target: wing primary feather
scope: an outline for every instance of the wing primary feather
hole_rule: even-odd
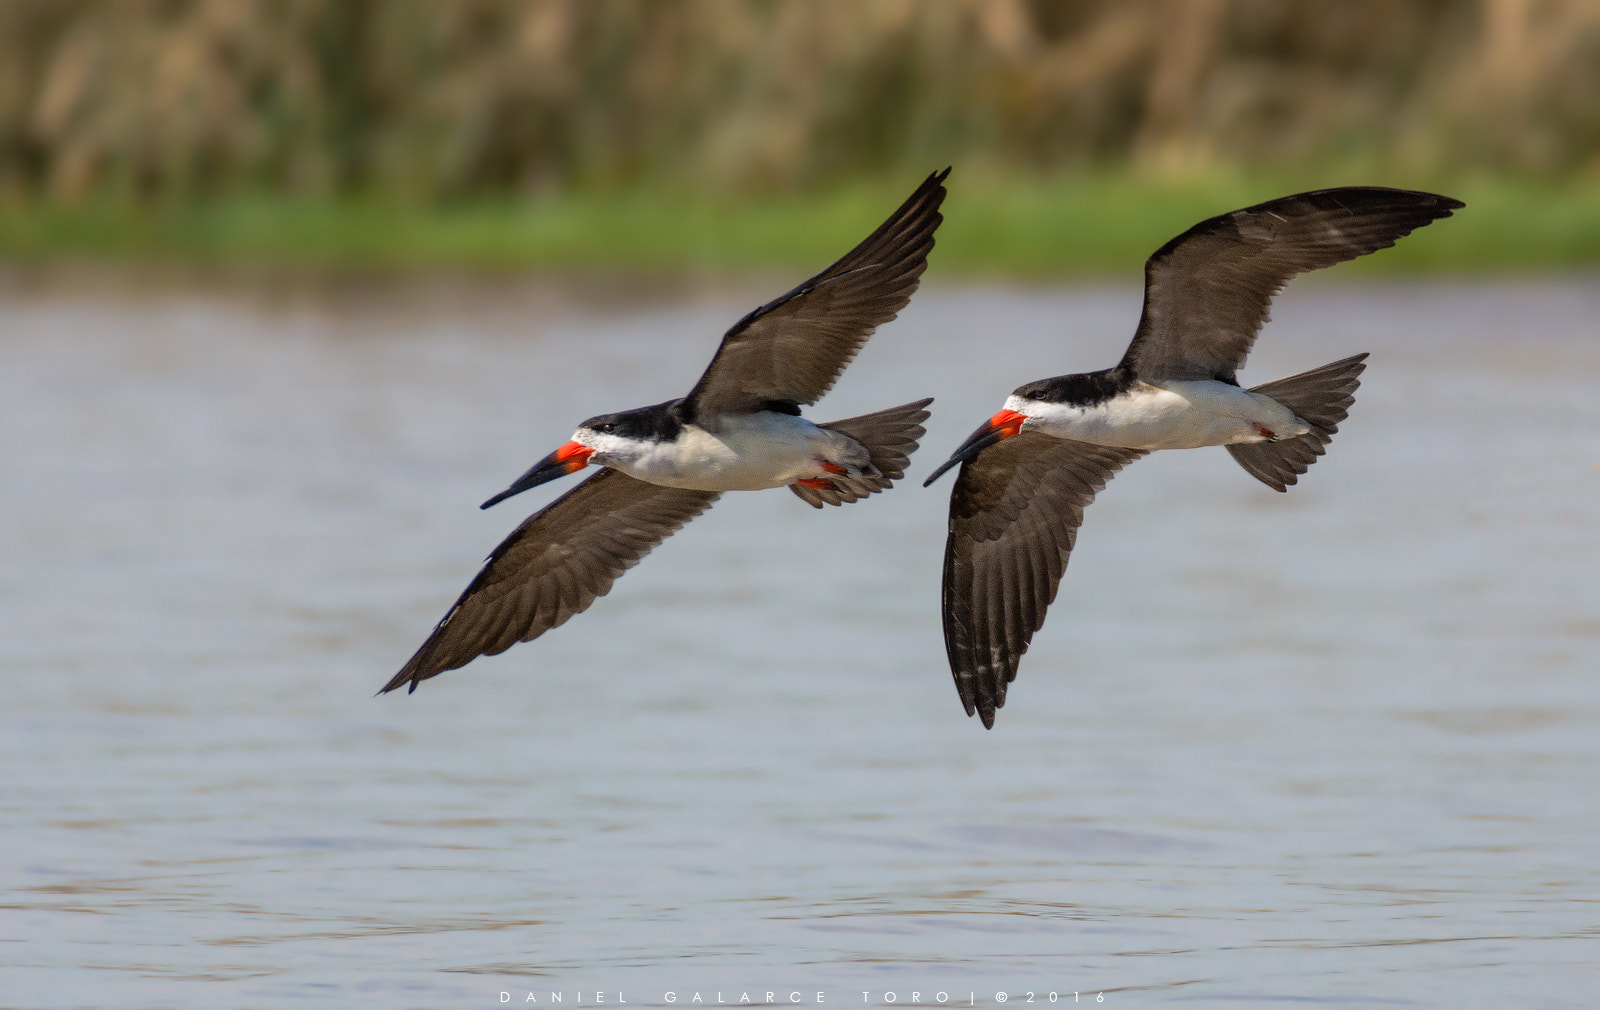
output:
[[[1394,245],[1402,237],[1465,206],[1460,201],[1438,194],[1376,187],[1343,187],[1288,196],[1204,220],[1159,248],[1146,262],[1144,307],[1136,333],[1119,367],[1147,380],[1219,379],[1232,382],[1269,315],[1271,299],[1297,274],[1327,267]]]
[[[727,331],[710,365],[685,400],[686,417],[710,424],[718,416],[750,412],[763,403],[811,404],[823,396],[877,327],[893,319],[915,293],[942,216],[939,212],[949,169],[933,174],[874,232],[825,270],[743,317]]]
[[[529,641],[580,613],[608,591],[618,576],[718,499],[719,493],[663,487],[634,479],[614,469],[605,468],[524,521],[496,549],[423,644],[379,693],[387,693],[407,683],[413,692],[418,682],[464,665],[480,655],[498,654],[518,641]]]
[[[991,728],[996,710],[1003,706],[1008,689],[1057,592],[1086,507],[1118,469],[1145,454],[1144,450],[1103,447],[1027,432],[998,443],[963,463],[951,499],[942,602],[947,654],[962,704]]]

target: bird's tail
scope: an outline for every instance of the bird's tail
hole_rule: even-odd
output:
[[[931,397],[873,413],[822,424],[822,428],[838,432],[855,440],[868,450],[876,476],[836,476],[829,479],[830,487],[814,487],[796,483],[789,485],[796,495],[819,509],[825,504],[838,505],[853,502],[890,487],[893,481],[902,478],[910,456],[918,448],[918,440],[926,432],[921,423],[930,416],[925,407],[932,402]]]
[[[1285,491],[1324,452],[1324,448],[1348,413],[1368,355],[1364,352],[1305,372],[1254,387],[1250,391],[1266,395],[1290,409],[1311,427],[1311,431],[1302,435],[1277,441],[1227,445],[1227,450],[1246,471],[1277,491]]]

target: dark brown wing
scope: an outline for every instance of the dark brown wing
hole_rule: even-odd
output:
[[[1337,264],[1392,245],[1400,238],[1464,205],[1458,200],[1434,194],[1376,187],[1346,187],[1285,197],[1203,221],[1163,246],[1146,263],[1145,305],[1138,329],[1121,365],[1145,380],[1234,379],[1268,316],[1271,298],[1296,274]]]
[[[905,203],[871,235],[828,269],[740,320],[725,335],[715,358],[686,399],[690,417],[708,419],[719,415],[751,412],[775,404],[811,405],[827,391],[878,326],[893,319],[915,292],[942,217],[938,210],[947,192],[942,184],[949,171],[931,175]]]
[[[490,556],[485,565],[416,653],[380,693],[389,692],[409,682],[412,692],[420,681],[462,666],[480,655],[495,655],[519,641],[529,641],[588,608],[596,598],[608,592],[616,578],[716,500],[718,492],[669,488],[640,481],[607,467],[523,522]]]
[[[1145,454],[1144,450],[1100,446],[1025,432],[992,446],[963,464],[952,495],[943,577],[943,620],[947,652],[957,688],[968,715],[977,712],[986,727],[992,727],[996,710],[1004,704],[1006,690],[1056,594],[1087,505],[1118,469]]]

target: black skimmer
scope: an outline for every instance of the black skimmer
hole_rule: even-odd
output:
[[[482,508],[592,464],[603,469],[525,521],[501,543],[420,648],[379,693],[421,681],[540,635],[584,610],[656,545],[709,507],[724,491],[788,487],[813,507],[850,503],[887,488],[900,477],[923,432],[930,398],[865,415],[818,425],[800,417],[800,408],[822,398],[877,327],[895,318],[916,291],[939,225],[948,169],[930,176],[877,230],[829,268],[738,321],[725,335],[710,365],[687,396],[658,404],[589,418],[560,446]]]
[[[925,482],[925,486],[959,462],[961,467],[951,498],[942,587],[943,627],[950,666],[965,710],[989,727],[1056,592],[1086,508],[1117,470],[1150,451],[1223,445],[1249,474],[1282,492],[1319,457],[1349,410],[1366,353],[1249,389],[1240,389],[1235,376],[1269,314],[1270,299],[1294,276],[1376,251],[1464,205],[1446,196],[1376,187],[1349,187],[1293,195],[1204,220],[1156,250],[1146,263],[1144,312],[1121,363],[1102,371],[1049,378],[1024,385]]]

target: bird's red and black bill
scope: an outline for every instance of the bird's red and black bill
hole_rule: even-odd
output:
[[[987,448],[1018,433],[1028,416],[1008,409],[1002,409],[968,438],[947,461],[934,471],[924,482],[924,487],[929,486],[944,473],[956,465],[976,456]]]
[[[537,486],[581,469],[586,465],[594,450],[570,440],[550,454],[520,477],[506,489],[481,505],[480,509],[486,509],[506,499]]]

